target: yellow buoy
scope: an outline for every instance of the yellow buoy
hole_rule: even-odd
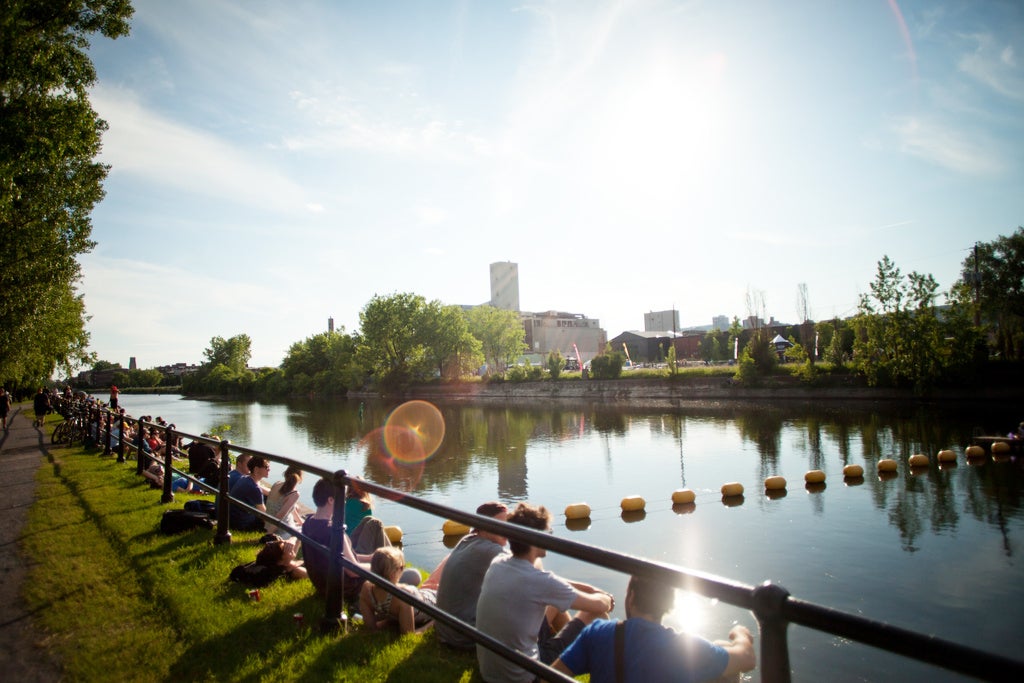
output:
[[[574,503],[566,506],[564,513],[567,519],[571,520],[576,519],[585,519],[590,517],[591,509],[587,503]]]
[[[1009,443],[1002,441],[998,441],[993,443],[991,447],[991,451],[993,455],[1000,454],[1005,454],[1009,453],[1011,449]]]
[[[385,526],[383,530],[389,541],[393,544],[399,543],[402,539],[403,533],[402,529],[398,526],[390,525],[392,526]]]
[[[640,511],[645,509],[645,501],[643,497],[635,495],[631,496],[627,496],[620,501],[620,506],[623,512]]]
[[[976,444],[972,444],[965,449],[965,454],[968,458],[972,458],[981,457],[985,456],[985,449],[981,446]]]
[[[682,505],[694,503],[695,499],[695,492],[691,489],[680,489],[673,492],[671,498],[673,504]]]
[[[911,467],[921,467],[928,466],[930,461],[927,455],[921,454],[914,454],[909,457],[908,462]]]
[[[850,464],[845,466],[843,470],[844,477],[853,478],[862,477],[864,472],[862,466],[854,464]]]
[[[937,452],[937,459],[939,463],[946,462],[956,462],[956,455],[954,451],[949,449],[944,449]]]
[[[770,476],[765,479],[764,484],[765,489],[771,491],[785,489],[787,484],[786,479],[782,476],[777,475],[773,476]]]
[[[883,459],[878,462],[877,466],[878,472],[894,472],[897,470],[898,464],[895,459]]]
[[[730,482],[722,485],[721,490],[722,496],[728,498],[728,497],[741,496],[744,491],[744,487],[739,482]]]
[[[825,481],[826,477],[825,473],[821,470],[811,470],[806,473],[804,478],[806,483],[814,484],[821,483]]]
[[[471,527],[453,520],[446,520],[444,523],[442,529],[445,536],[460,536],[469,533]]]

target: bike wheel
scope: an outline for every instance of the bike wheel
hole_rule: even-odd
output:
[[[56,445],[68,441],[69,433],[69,427],[67,422],[61,422],[54,430],[51,438],[51,442]]]

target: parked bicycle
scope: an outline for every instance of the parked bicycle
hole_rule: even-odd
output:
[[[64,415],[65,420],[57,425],[54,430],[51,437],[51,441],[54,445],[65,444],[71,445],[77,441],[83,441],[86,434],[86,422],[84,416],[80,413],[76,411],[72,411]]]

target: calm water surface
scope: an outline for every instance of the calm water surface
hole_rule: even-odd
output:
[[[542,503],[554,512],[557,535],[754,584],[769,580],[783,585],[796,597],[1020,658],[1020,630],[1024,623],[1024,573],[1019,565],[1024,536],[1021,496],[1024,471],[1016,461],[968,464],[962,454],[975,428],[991,434],[1007,430],[1022,418],[1016,406],[875,411],[845,408],[816,410],[776,407],[672,413],[611,412],[588,408],[550,410],[442,406],[446,435],[439,452],[418,467],[369,457],[360,441],[384,422],[393,406],[367,403],[361,419],[358,402],[272,404],[194,401],[165,396],[122,396],[131,415],[158,414],[194,434],[227,424],[232,442],[361,475],[380,484],[407,489],[435,501],[469,510],[488,499]],[[895,680],[959,681],[958,676],[806,629],[791,626],[789,633],[794,680],[866,681]],[[429,570],[446,554],[438,519],[387,501],[377,501],[376,515],[403,528],[407,560]],[[666,624],[720,638],[737,622],[756,628],[750,613],[682,592]],[[610,589],[623,601],[627,577],[564,557],[548,555],[548,569]],[[958,452],[958,464],[913,475],[904,464],[917,451],[933,456],[945,447]],[[574,502],[588,502],[594,512],[586,529],[567,529],[562,510]],[[647,499],[647,512],[640,520],[623,520],[618,503],[627,494]],[[697,491],[697,504],[688,510],[672,509],[670,492],[684,486]],[[778,473],[789,481],[786,495],[771,499],[764,495],[762,480]],[[722,504],[720,486],[733,480],[743,484],[747,493],[740,504]],[[823,469],[828,477],[823,491],[806,491],[802,477],[808,469]],[[901,461],[898,475],[881,481],[875,473],[877,460],[890,457]],[[850,463],[863,465],[866,475],[862,483],[845,483],[841,468]],[[302,483],[307,503],[313,482]],[[277,465],[270,479],[279,479],[282,467]]]

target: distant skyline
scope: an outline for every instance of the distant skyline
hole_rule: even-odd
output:
[[[358,313],[373,296],[408,291],[452,305],[488,301],[490,262],[518,263],[522,310],[576,312],[598,320],[610,337],[642,328],[645,312],[677,309],[682,328],[710,325],[715,315],[746,318],[748,290],[763,296],[766,317],[797,323],[798,286],[805,282],[813,319],[851,316],[885,254],[903,271],[931,273],[946,291],[975,242],[1011,234],[1024,220],[1024,3],[905,0],[755,2],[751,0],[340,3],[197,0],[136,0],[131,36],[115,41],[94,37],[90,51],[99,75],[92,105],[108,123],[101,160],[111,165],[106,197],[93,214],[95,250],[82,258],[91,348],[102,359],[145,368],[177,362],[198,363],[212,336],[250,335],[254,365],[278,365],[291,344],[326,330],[329,316],[348,332],[358,329]]]

